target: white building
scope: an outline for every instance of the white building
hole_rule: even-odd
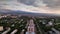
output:
[[[35,26],[32,19],[31,19],[29,23],[29,26],[28,26],[26,34],[35,34],[35,29],[34,31],[35,27]]]

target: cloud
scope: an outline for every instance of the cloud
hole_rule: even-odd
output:
[[[16,0],[20,3],[21,3],[25,4],[29,6],[31,5],[32,6],[40,8],[43,7],[48,7],[48,9],[53,10],[51,9],[55,10],[59,10],[60,8],[60,0]]]
[[[60,8],[60,0],[17,0],[18,2],[23,3],[27,5],[31,5],[37,7],[46,6],[50,8]]]
[[[29,6],[39,7],[43,6],[41,7],[50,7],[48,8],[57,9],[55,8],[60,9],[60,0],[0,0],[0,6],[3,5],[11,4],[10,5],[13,3],[17,3],[16,2],[25,4]]]
[[[42,0],[16,0],[19,2],[27,5],[31,5],[35,7],[47,6],[45,5],[47,4],[44,4]]]
[[[15,10],[21,10],[30,12],[39,13],[55,13],[53,14],[57,13],[55,14],[60,14],[59,10],[60,11],[59,9],[60,9],[59,6],[60,8],[60,6],[59,2],[60,4],[59,0],[0,0],[0,9],[4,9]],[[55,8],[56,10],[54,10]],[[56,8],[57,8],[58,9],[56,9]]]
[[[46,6],[52,9],[60,9],[60,0],[43,0],[44,3],[48,5]]]
[[[34,4],[27,5],[27,4],[22,3],[14,0],[12,1],[4,1],[4,2],[2,1],[0,2],[0,5],[1,7],[0,8],[4,8],[4,9],[12,9],[13,10],[14,9],[14,10],[20,10],[23,9],[23,10],[29,10],[32,11],[32,10],[39,11],[39,9],[41,9],[43,5],[43,3],[40,3],[40,5],[37,3],[38,1],[37,2],[35,1]],[[36,2],[38,5],[35,4],[35,2]],[[32,2],[32,0],[29,3],[31,3]],[[28,1],[25,1],[25,2],[28,2]],[[35,7],[35,5],[38,7]],[[40,6],[40,5],[42,5]],[[40,7],[40,8],[39,7]],[[38,8],[39,8],[39,9]]]

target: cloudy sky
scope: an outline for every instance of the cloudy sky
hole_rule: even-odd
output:
[[[4,9],[15,10],[19,10],[31,12],[38,13],[51,13],[56,14],[60,14],[60,0],[0,0],[0,9]]]

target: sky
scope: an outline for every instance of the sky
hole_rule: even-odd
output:
[[[40,13],[51,13],[56,14],[60,14],[60,0],[0,0],[0,9],[4,9],[15,10],[20,10],[29,12]]]

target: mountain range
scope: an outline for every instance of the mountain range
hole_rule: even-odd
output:
[[[42,13],[38,13],[28,12],[20,10],[10,10],[4,9],[0,9],[0,14],[9,14],[20,15],[25,15],[32,16],[36,16],[47,17],[60,17],[60,15],[54,14]]]

